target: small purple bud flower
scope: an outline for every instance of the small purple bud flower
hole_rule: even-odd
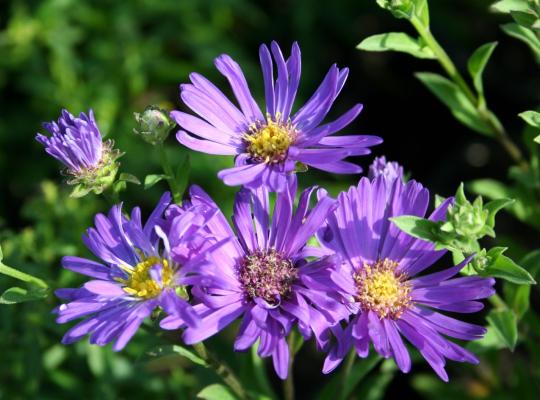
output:
[[[57,122],[43,123],[44,128],[51,133],[51,137],[38,133],[35,139],[45,147],[46,152],[65,165],[66,173],[69,177],[68,184],[78,185],[71,195],[78,197],[86,194],[91,191],[99,194],[113,183],[119,166],[116,161],[122,154],[113,148],[113,142],[109,140],[104,142],[95,120],[92,109],[88,114],[81,112],[79,117],[75,117],[64,108]]]
[[[386,156],[382,156],[374,159],[372,163],[369,168],[368,176],[370,180],[373,180],[379,176],[384,176],[388,181],[392,181],[396,179],[403,179],[403,167],[399,163],[391,161],[386,161]]]

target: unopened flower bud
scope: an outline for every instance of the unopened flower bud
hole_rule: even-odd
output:
[[[51,133],[50,137],[37,133],[36,140],[45,146],[46,152],[64,164],[66,168],[64,173],[68,178],[67,183],[76,186],[72,194],[76,198],[91,192],[100,194],[114,182],[119,166],[117,160],[122,154],[113,148],[114,144],[110,140],[104,142],[95,120],[91,109],[88,114],[80,113],[79,117],[75,117],[64,109],[58,121],[44,124],[44,128]]]
[[[133,113],[138,126],[134,128],[134,132],[142,137],[147,142],[153,145],[161,144],[168,136],[170,132],[174,127],[175,123],[169,116],[168,112],[156,106],[149,106],[141,113]]]

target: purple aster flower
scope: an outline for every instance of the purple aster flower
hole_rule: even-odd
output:
[[[293,44],[290,58],[285,59],[277,43],[272,42],[270,51],[266,45],[261,45],[259,53],[264,82],[266,109],[264,114],[254,100],[240,66],[229,55],[222,55],[215,59],[215,66],[227,79],[239,105],[240,110],[215,86],[200,74],[192,73],[190,79],[192,83],[181,85],[181,97],[184,103],[200,117],[173,110],[171,115],[185,131],[179,131],[177,135],[179,142],[193,150],[211,154],[236,156],[235,167],[221,171],[218,175],[229,186],[243,185],[250,188],[256,188],[265,185],[273,191],[285,191],[287,179],[295,170],[296,162],[334,173],[360,173],[361,168],[349,162],[343,161],[346,157],[370,154],[369,147],[381,143],[381,139],[375,136],[357,135],[335,137],[331,136],[351,123],[361,111],[363,105],[357,104],[335,121],[321,124],[344,85],[348,74],[348,68],[340,69],[334,64],[312,97],[293,115],[292,110],[299,84],[301,72],[301,58],[298,43]],[[277,67],[277,78],[274,80],[274,68],[272,57]]]
[[[69,330],[62,339],[63,344],[71,343],[89,334],[91,343],[101,345],[114,341],[113,349],[117,351],[123,348],[135,333],[143,321],[159,306],[168,314],[173,314],[190,326],[198,326],[199,318],[187,300],[188,296],[185,287],[186,275],[181,266],[204,249],[205,241],[199,240],[197,233],[203,226],[210,215],[209,210],[201,207],[186,207],[177,211],[174,217],[166,220],[163,215],[171,200],[170,194],[166,192],[146,223],[142,226],[140,208],[134,208],[129,219],[121,213],[121,205],[114,205],[108,215],[97,214],[95,218],[95,228],[90,228],[83,237],[84,243],[102,262],[69,256],[63,258],[61,265],[65,268],[93,278],[80,288],[57,290],[57,296],[68,301],[55,309],[58,324],[81,318],[85,318]],[[174,261],[170,250],[175,248],[182,249],[181,256],[179,251]]]
[[[377,352],[386,358],[393,357],[401,371],[408,372],[411,367],[411,360],[402,337],[417,348],[441,379],[447,381],[448,377],[444,368],[446,359],[463,362],[478,363],[477,358],[470,352],[451,341],[447,337],[465,340],[480,339],[486,333],[486,329],[445,315],[439,311],[458,313],[472,313],[483,309],[483,304],[479,301],[494,294],[494,280],[477,276],[455,277],[470,260],[466,259],[458,265],[444,270],[416,277],[444,255],[446,251],[436,251],[432,243],[414,238],[399,230],[389,219],[396,216],[413,215],[424,217],[429,203],[429,192],[416,181],[405,183],[396,178],[391,185],[382,175],[372,181],[362,178],[357,187],[351,187],[348,192],[340,194],[338,200],[339,206],[328,218],[327,225],[319,234],[322,244],[342,255],[344,262],[341,283],[344,294],[353,299],[358,308],[357,313],[353,312],[346,326],[337,325],[331,328],[337,339],[337,343],[327,355],[323,372],[328,373],[338,365],[353,346],[360,357],[367,357],[371,341]],[[430,216],[431,220],[442,220],[452,199],[447,199]]]
[[[393,181],[395,179],[403,179],[403,167],[399,163],[395,162],[387,162],[385,156],[381,156],[374,159],[372,163],[369,168],[368,177],[372,180],[381,175],[388,179],[389,181]]]
[[[35,139],[45,147],[46,152],[65,165],[67,174],[70,178],[68,184],[83,184],[88,191],[93,190],[98,194],[113,182],[119,166],[116,161],[121,155],[118,151],[114,150],[112,141],[103,142],[101,134],[97,126],[92,109],[87,115],[81,112],[78,118],[70,114],[67,110],[63,110],[61,115],[57,122],[43,123],[44,128],[51,133],[51,137],[38,133]]]
[[[327,327],[350,315],[338,292],[339,288],[331,274],[337,268],[334,256],[323,256],[321,249],[308,247],[305,243],[315,232],[335,205],[335,201],[326,197],[309,210],[309,201],[314,188],[308,189],[301,194],[297,210],[293,211],[297,180],[293,178],[284,192],[278,193],[272,214],[267,189],[261,188],[253,192],[243,189],[237,194],[234,209],[233,222],[236,229],[236,235],[222,213],[217,214],[205,227],[213,233],[208,238],[215,244],[196,262],[187,263],[183,268],[195,273],[189,279],[194,297],[201,302],[194,306],[201,319],[200,326],[188,326],[182,335],[185,343],[192,344],[200,342],[217,333],[238,318],[242,320],[234,346],[235,351],[244,351],[260,340],[258,354],[262,357],[272,356],[274,368],[280,378],[285,379],[288,372],[289,350],[286,338],[295,324],[306,339],[314,334],[320,348],[326,348],[330,338]],[[173,316],[168,316],[160,322],[163,329],[174,329],[184,326],[184,322]],[[197,188],[198,200],[210,205],[213,201]],[[309,262],[305,257],[317,257]]]

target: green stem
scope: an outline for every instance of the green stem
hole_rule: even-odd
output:
[[[156,146],[162,167],[164,172],[167,177],[167,181],[171,190],[173,197],[174,201],[179,205],[182,201],[182,194],[179,189],[178,185],[176,181],[174,172],[170,163],[163,143],[156,145]]]
[[[25,282],[33,284],[41,288],[45,289],[49,288],[48,287],[47,283],[43,280],[37,277],[28,274],[6,265],[0,262],[0,273]]]
[[[294,380],[293,371],[293,366],[295,354],[296,333],[293,329],[290,333],[288,341],[289,351],[290,355],[289,359],[288,372],[287,377],[283,384],[284,400],[294,400],[295,398]]]
[[[475,94],[458,70],[453,62],[446,52],[437,41],[431,32],[428,26],[424,26],[421,20],[414,16],[409,20],[428,47],[432,50],[440,64],[452,80],[461,90],[475,107],[479,117],[486,122],[494,136],[514,161],[517,164],[524,170],[528,170],[528,163],[524,158],[521,151],[508,135],[503,126],[495,116]]]
[[[353,366],[356,360],[356,353],[354,347],[349,353],[345,361],[342,372],[340,380],[339,395],[338,400],[345,400],[347,393],[347,389],[349,377]]]
[[[217,356],[208,350],[204,344],[201,342],[192,346],[200,357],[204,359],[206,362],[216,373],[230,388],[240,400],[249,398],[242,385],[230,367],[226,364],[217,358]]]
[[[508,307],[504,300],[497,294],[495,294],[490,297],[489,298],[490,303],[497,309],[501,310],[505,310],[509,308]]]

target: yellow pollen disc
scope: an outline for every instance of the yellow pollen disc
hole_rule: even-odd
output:
[[[384,259],[371,265],[365,263],[363,268],[354,274],[354,278],[357,288],[357,298],[364,310],[370,310],[376,312],[380,319],[387,317],[398,318],[410,305],[411,299],[410,295],[411,287],[409,283],[404,280],[404,276],[396,274],[397,263],[388,259]]]
[[[274,120],[267,115],[267,123],[253,124],[250,128],[249,132],[244,135],[244,139],[247,144],[247,150],[249,154],[259,162],[276,163],[284,160],[290,146],[296,137],[296,132],[290,121],[284,124],[278,114]]]
[[[123,269],[130,275],[125,279],[116,279],[125,285],[124,291],[131,295],[146,299],[154,298],[160,294],[162,290],[162,288],[170,285],[173,279],[174,272],[168,260],[153,256],[143,260],[132,269]],[[162,268],[161,271],[161,283],[152,279],[149,272],[152,267],[157,264],[160,264]]]

